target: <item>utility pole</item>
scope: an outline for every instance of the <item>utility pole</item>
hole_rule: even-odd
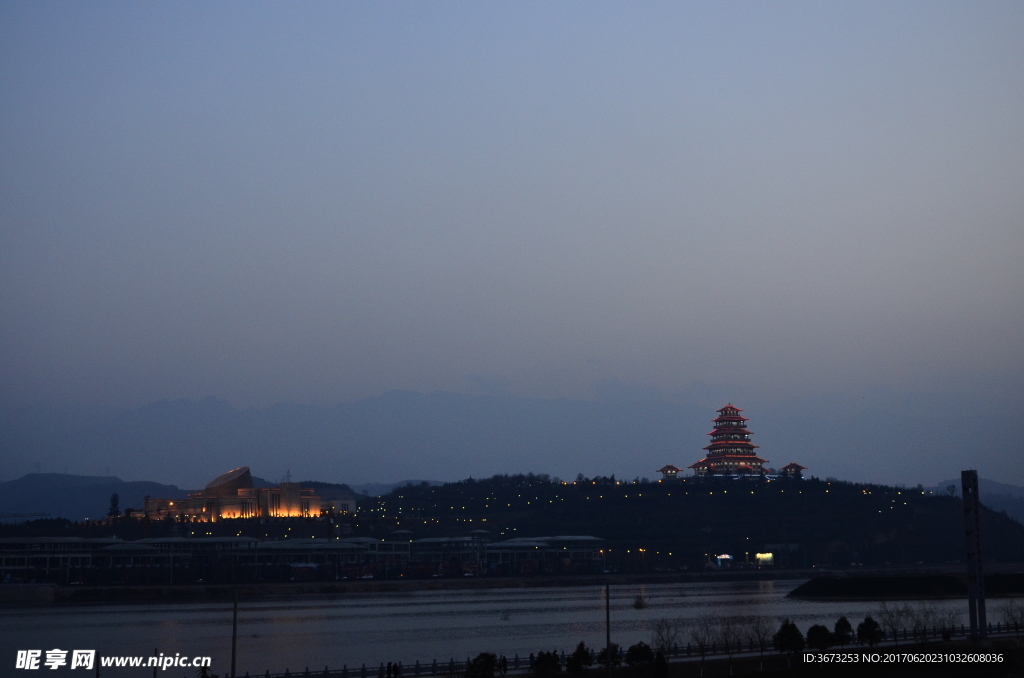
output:
[[[972,639],[987,639],[987,625],[985,605],[985,592],[981,553],[980,526],[980,509],[977,470],[966,470],[961,472],[966,545],[966,552],[968,576],[969,614]]]
[[[238,594],[237,589],[237,585],[233,589],[234,598],[233,607],[232,636],[230,678],[236,678],[236,653],[237,631]]]
[[[610,678],[611,674],[612,660],[612,654],[610,636],[610,581],[607,581],[605,589],[606,617],[606,676]]]

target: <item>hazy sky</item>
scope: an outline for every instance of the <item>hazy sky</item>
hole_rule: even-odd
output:
[[[699,383],[740,389],[760,401],[887,390],[989,399],[1020,415],[1024,350],[1024,3],[929,2],[414,3],[1,2],[0,28],[0,396],[6,402],[75,401],[125,407],[161,397],[224,397],[237,406],[352,400],[404,388],[590,399],[605,385],[670,395]]]

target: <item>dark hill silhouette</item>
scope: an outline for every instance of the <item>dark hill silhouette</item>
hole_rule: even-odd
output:
[[[418,537],[465,534],[468,526],[487,528],[497,539],[574,534],[592,535],[606,539],[614,554],[629,549],[633,558],[654,559],[668,553],[684,554],[690,563],[703,562],[704,554],[731,554],[740,562],[758,552],[773,551],[783,565],[848,567],[851,563],[904,565],[952,563],[963,559],[964,542],[962,504],[956,497],[930,494],[922,490],[811,479],[767,482],[759,480],[689,480],[672,483],[616,483],[612,477],[561,483],[542,475],[467,480],[438,487],[402,487],[383,497],[365,500],[361,506],[386,517],[376,525],[380,531],[400,525]],[[982,527],[986,559],[996,563],[1024,561],[1024,525],[989,509],[984,509]]]
[[[317,495],[324,499],[342,499],[355,497],[359,496],[346,484],[327,483],[309,480],[299,481],[300,486],[304,488],[311,488],[315,490]]]
[[[278,484],[267,480],[261,477],[253,476],[252,478],[253,482],[253,486],[257,488],[263,488],[276,487]]]
[[[432,486],[443,485],[441,481],[415,480],[411,479],[390,483],[364,483],[353,485],[351,488],[361,495],[372,497],[384,495],[389,493],[396,489],[409,485],[419,485],[425,482]]]

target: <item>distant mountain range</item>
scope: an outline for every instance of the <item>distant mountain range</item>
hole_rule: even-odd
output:
[[[997,511],[1005,511],[1007,515],[1019,521],[1024,523],[1024,487],[1017,486],[979,478],[979,497],[983,504]],[[952,486],[954,496],[961,496],[961,479],[941,481],[936,487],[928,488],[938,493],[948,492]]]
[[[1024,487],[1007,484],[981,478],[979,478],[979,494],[983,501],[990,496],[1006,496],[1024,499]],[[961,481],[959,478],[954,480],[941,481],[936,487],[926,488],[937,492],[946,491],[949,486],[953,485],[955,496],[960,496],[961,492]]]
[[[185,499],[189,491],[181,489],[174,485],[166,485],[149,481],[138,481],[126,482],[115,476],[84,476],[48,473],[37,474],[32,473],[15,480],[0,483],[0,514],[46,513],[53,517],[60,517],[74,520],[97,519],[105,516],[109,508],[111,495],[118,493],[120,508],[142,508],[144,497],[149,496],[173,499]]]
[[[287,475],[333,482],[359,481],[368,495],[388,490],[390,479],[421,478],[449,481],[497,474],[544,473],[565,478],[615,474],[619,478],[657,477],[656,470],[669,463],[684,468],[701,458],[714,410],[738,395],[710,392],[662,400],[604,391],[591,400],[392,391],[375,397],[330,405],[281,404],[260,408],[238,408],[219,398],[160,400],[128,409],[102,410],[66,404],[0,405],[0,480],[10,480],[31,472],[66,472],[98,476],[113,473],[127,479],[159,478],[182,487],[199,487],[229,469],[244,465],[277,482]],[[793,461],[808,467],[808,475],[913,485],[974,466],[984,475],[1024,485],[1019,466],[1020,448],[996,445],[980,454],[971,453],[978,431],[1003,430],[1010,440],[1024,440],[1024,418],[958,405],[955,412],[906,398],[831,398],[771,404],[742,398],[734,403],[747,408],[759,453],[774,468]]]

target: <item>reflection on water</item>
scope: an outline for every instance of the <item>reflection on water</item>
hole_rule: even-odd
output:
[[[262,599],[239,604],[238,675],[309,668],[375,666],[382,661],[425,662],[462,658],[484,651],[523,657],[542,649],[570,650],[582,640],[594,648],[604,643],[604,595],[601,587],[558,587],[550,588],[436,591],[342,595],[325,598]],[[16,649],[96,649],[100,655],[149,655],[155,647],[164,654],[212,655],[216,674],[222,672],[230,660],[231,604],[165,604],[19,608],[6,610],[0,622],[6,664],[11,666]],[[879,606],[878,602],[808,602],[784,598],[803,580],[612,586],[612,641],[627,646],[641,640],[650,643],[652,626],[660,619],[680,619],[684,624],[706,614],[742,622],[757,616],[794,619],[803,632],[814,623],[833,624],[839,615],[846,615],[854,625]],[[966,600],[930,601],[939,608],[966,610]],[[635,606],[638,595],[646,601],[642,607]],[[175,670],[162,675],[177,678]]]

